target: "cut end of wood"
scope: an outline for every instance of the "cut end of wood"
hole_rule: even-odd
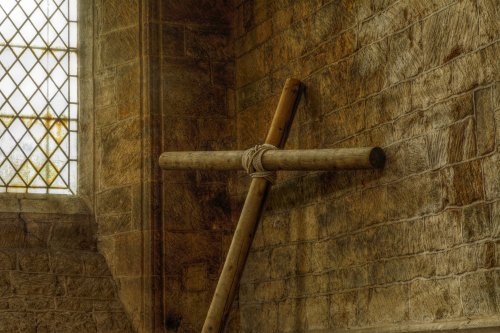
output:
[[[369,158],[370,162],[370,164],[374,167],[372,168],[381,169],[383,168],[385,164],[386,158],[385,154],[382,148],[378,147],[376,147],[371,150]]]

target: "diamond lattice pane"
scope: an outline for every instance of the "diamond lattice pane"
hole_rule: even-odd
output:
[[[76,194],[77,170],[78,87],[77,72],[77,0],[0,0],[0,192],[14,192],[72,194]]]

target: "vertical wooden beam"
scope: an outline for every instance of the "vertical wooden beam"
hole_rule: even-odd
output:
[[[262,178],[253,178],[230,247],[222,272],[220,277],[201,333],[218,333],[223,328],[232,304],[243,271],[259,220],[262,214],[270,183]],[[276,146],[283,149],[300,97],[302,86],[300,80],[288,78],[283,89],[270,129],[264,143]]]

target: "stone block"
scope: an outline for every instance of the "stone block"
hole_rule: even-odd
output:
[[[452,91],[449,84],[452,80],[452,65],[444,65],[446,66],[439,67],[429,72],[424,73],[412,81],[412,108],[415,109],[424,108],[444,99],[452,94]]]
[[[165,56],[180,57],[185,56],[185,34],[184,36],[185,27],[173,24],[163,23],[161,27],[162,29],[162,51]]]
[[[109,276],[110,274],[107,264],[103,256],[99,253],[95,253],[89,252],[82,254],[81,258],[82,258],[85,274],[89,276]]]
[[[253,281],[259,281],[267,278],[272,274],[272,270],[270,267],[270,258],[269,260],[270,252],[267,248],[262,250],[254,251],[249,254],[243,273],[242,280],[246,282]]]
[[[426,251],[433,251],[446,249],[458,244],[462,241],[462,224],[461,226],[462,216],[459,210],[447,210],[439,214],[407,222],[409,253],[418,253]]]
[[[271,253],[270,262],[270,266],[271,272],[270,276],[274,279],[279,278],[290,277],[296,273],[297,257],[297,247],[294,245],[289,245],[287,246],[274,248]]]
[[[94,315],[95,320],[97,329],[97,333],[117,333],[121,332],[130,333],[135,332],[131,326],[130,321],[126,313],[122,312],[96,312]]]
[[[76,332],[95,332],[96,330],[95,323],[91,313],[75,312],[67,312],[50,311],[48,312],[39,312],[33,317],[36,322],[36,329],[42,332]]]
[[[94,301],[86,299],[78,298],[74,298],[62,297],[55,299],[55,305],[56,309],[60,311],[69,311],[86,312],[90,313],[93,309],[93,305]],[[54,300],[50,301],[54,302]]]
[[[271,214],[269,213],[264,214],[263,219],[261,223],[262,227],[262,231],[264,239],[264,245],[269,246],[283,244],[290,240],[290,228],[289,226],[290,222],[289,215],[286,211],[282,213],[275,213]]]
[[[293,209],[290,214],[289,226],[290,228],[290,241],[299,241],[314,240],[318,238],[318,233],[319,225],[317,219],[317,214],[316,214],[317,207],[314,205],[301,208]]]
[[[96,195],[96,212],[97,216],[105,215],[122,214],[126,212],[130,212],[132,209],[132,190],[130,186],[126,186],[124,187],[116,188],[105,191]]]
[[[300,297],[309,296],[328,293],[330,289],[329,276],[327,272],[322,274],[306,275],[294,276],[289,279],[285,280],[286,284],[286,295],[289,297]]]
[[[97,222],[99,235],[103,236],[107,236],[125,232],[131,231],[132,227],[131,214],[126,212],[125,214],[113,215],[102,215],[97,218]]]
[[[124,119],[131,116],[136,116],[140,115],[140,106],[141,76],[141,68],[139,62],[133,62],[118,67],[116,70],[116,85],[115,92],[118,105],[129,104],[136,105],[131,112],[123,112],[125,108],[121,107],[118,109],[119,119]]]
[[[476,137],[474,134],[474,122],[472,118],[466,118],[465,120],[456,123],[447,128],[432,131],[425,137],[428,145],[430,163],[433,168],[438,168],[450,163],[454,163],[473,158],[476,156],[476,145],[475,147]]]
[[[15,311],[11,312],[0,312],[0,332],[29,332],[33,332],[37,329],[36,322],[36,317],[34,313],[28,313],[32,316],[27,316],[27,313],[23,311]]]
[[[129,0],[124,2],[119,0],[100,0],[97,2],[98,24],[98,31],[101,35],[117,29],[125,28],[131,25],[136,25],[139,21],[139,5],[137,0]]]
[[[323,43],[322,43],[315,49],[298,59],[298,65],[303,76],[308,76],[325,66],[333,64],[355,52],[356,44],[356,31],[353,29],[347,31],[328,39]],[[310,84],[306,84],[309,89],[315,88]]]
[[[498,54],[498,42],[489,46],[467,54],[450,63],[450,68],[452,76],[447,87],[452,94],[458,94],[469,90],[481,85],[493,82],[493,81],[498,80],[499,66],[498,61],[495,61],[495,54]]]
[[[500,201],[499,201],[492,204],[492,220],[491,220],[493,227],[493,237],[499,238],[500,234]]]
[[[361,84],[361,78],[358,72],[357,67],[353,64],[353,60],[348,58],[333,64],[320,72],[320,89],[323,100],[322,112],[326,114],[347,105],[348,104],[355,101],[359,95]]]
[[[444,198],[447,205],[456,206],[466,205],[483,198],[483,181],[480,161],[477,160],[460,164],[441,170],[444,188]]]
[[[363,325],[377,325],[395,323],[408,320],[408,308],[409,286],[406,284],[391,285],[393,286],[372,288],[360,291],[359,308],[359,323]],[[386,311],[389,307],[392,311]]]
[[[305,311],[307,323],[307,330],[316,330],[327,329],[329,326],[329,296],[318,296],[305,299]]]
[[[437,266],[436,275],[441,276],[460,274],[474,271],[483,268],[489,268],[493,266],[495,261],[495,253],[494,244],[490,242],[485,243],[464,245],[466,246],[456,247],[436,255]]]
[[[429,280],[415,280],[410,286],[410,320],[417,321],[434,321],[459,317],[461,313],[460,292],[459,290],[460,286],[458,278],[447,278],[449,279]]]
[[[95,78],[95,105],[100,108],[104,107],[108,107],[114,105],[116,101],[115,88],[115,70],[106,71]]]
[[[102,135],[99,150],[100,154],[99,173],[99,188],[103,190],[114,187],[127,185],[139,181],[141,168],[140,159],[140,124],[139,119],[135,118],[120,122],[110,128],[107,128],[106,133]]]
[[[48,252],[44,251],[35,251],[30,250],[26,251],[18,251],[18,259],[19,267],[22,271],[29,272],[46,272],[50,271],[49,262],[49,257]]]
[[[97,61],[99,69],[105,69],[110,67],[119,65],[132,60],[139,56],[139,30],[136,26],[131,28],[129,28],[111,32],[104,35],[98,40],[97,55],[98,56]]]
[[[84,267],[81,255],[72,251],[67,251],[56,250],[50,252],[50,257],[51,271],[56,274],[77,275],[82,275],[84,272]]]
[[[228,25],[231,23],[232,3],[226,0],[218,0],[214,1],[210,0],[174,0],[174,1],[161,2],[163,17],[163,19],[167,21],[181,23],[206,24],[212,24],[217,21],[220,25]]]
[[[10,276],[8,272],[0,272],[0,295],[2,298],[12,296],[11,280]],[[8,309],[9,308],[11,306],[7,305]]]
[[[279,327],[282,332],[294,332],[306,330],[307,326],[306,307],[304,299],[288,299],[278,304],[278,323]]]
[[[335,293],[330,296],[330,310],[331,326],[335,328],[345,328],[355,326],[357,320],[358,298],[358,291],[349,291],[351,292],[339,293]]]
[[[392,84],[415,76],[421,72],[423,67],[423,60],[424,56],[422,48],[422,28],[420,24],[415,24],[404,31],[396,34],[389,37],[389,52],[388,61],[386,69],[386,73],[389,84]]]
[[[242,305],[240,309],[240,316],[241,326],[238,328],[246,332],[255,332],[270,333],[275,332],[278,328],[278,309],[276,305],[272,304],[250,304],[246,305]]]
[[[270,73],[272,61],[272,57],[280,56],[282,55],[275,55],[269,44],[264,44],[236,59],[236,67],[240,69],[236,73],[236,86],[241,87],[257,81]]]
[[[231,32],[228,26],[219,28],[213,27],[208,28],[200,28],[188,27],[185,31],[185,39],[186,55],[195,58],[207,58],[213,61],[215,60],[226,61],[234,57],[234,45],[230,37]]]
[[[0,270],[11,270],[15,268],[16,266],[16,254],[17,253],[6,250],[8,251],[0,251]]]
[[[167,103],[170,107],[178,116],[199,117],[227,117],[226,88],[218,86],[212,85],[197,84],[180,82],[176,82],[167,84],[168,88],[163,90],[163,103]],[[198,79],[193,82],[201,82]],[[209,71],[206,75],[210,75]]]
[[[116,236],[115,241],[115,253],[114,272],[115,276],[127,276],[132,277],[141,275],[143,263],[143,245],[144,247],[143,237],[147,239],[148,232],[144,231],[142,232],[139,231],[135,232],[124,233]]]
[[[365,102],[361,102],[328,114],[323,119],[322,125],[325,127],[325,133],[324,142],[326,145],[330,145],[353,135],[366,128],[365,119]]]
[[[366,266],[359,267],[352,267],[341,269],[335,269],[329,273],[329,289],[333,292],[343,291],[360,288],[368,285],[368,272]]]
[[[499,297],[499,290],[497,286],[498,275],[498,271],[482,271],[462,276],[460,279],[460,292],[463,309],[463,315],[470,316],[481,314],[482,315],[492,315],[497,313],[497,304]]]
[[[185,290],[189,292],[194,291],[202,291],[207,290],[209,284],[208,279],[208,275],[207,268],[206,264],[194,264],[186,267],[183,271],[183,286]]]
[[[165,245],[166,243],[165,258],[166,262],[176,263],[166,267],[166,272],[170,274],[180,274],[182,270],[183,265],[193,263],[207,262],[209,273],[218,272],[221,259],[221,235],[211,232],[202,233],[198,232],[181,233],[167,232],[165,236]],[[206,249],[213,249],[213,251],[206,251]]]
[[[96,240],[93,226],[89,223],[73,222],[68,223],[55,223],[54,225],[49,243],[50,248],[55,249],[64,249],[87,250],[95,250],[96,246]]]
[[[263,282],[255,284],[254,293],[254,297],[257,302],[276,302],[282,300],[287,294],[287,288],[286,281],[280,280],[275,281]]]
[[[34,295],[57,296],[62,296],[65,292],[63,278],[50,274],[32,273],[12,272],[11,275],[12,290],[15,295]]]
[[[498,154],[486,158],[482,160],[483,169],[484,177],[484,187],[486,198],[490,200],[500,198],[500,179],[498,176],[500,173],[500,158]]]
[[[383,262],[383,274],[378,275],[377,283],[382,283],[403,282],[412,280],[418,277],[423,278],[433,277],[436,272],[436,259],[434,255],[417,255],[419,256],[406,257],[388,260]]]
[[[477,5],[479,14],[479,42],[482,44],[486,44],[492,42],[496,39],[500,33],[500,14],[498,10],[498,3],[494,0],[479,0]]]
[[[388,43],[387,38],[376,43],[367,46],[363,48],[355,54],[353,64],[351,69],[359,79],[361,83],[360,87],[361,87],[359,96],[364,97],[382,90],[388,84],[388,80],[385,74],[386,72],[388,62]],[[346,85],[350,85],[352,82],[342,82]]]
[[[491,87],[475,91],[474,95],[476,118],[476,133],[478,153],[480,156],[491,152],[495,149],[495,123],[493,102],[492,89]]]
[[[477,42],[478,21],[476,16],[477,10],[475,1],[465,0],[459,2],[428,18],[422,22],[422,34],[424,61],[425,68],[430,68],[438,66],[451,60],[460,55],[475,49]],[[442,27],[455,27],[452,29],[447,29]]]
[[[481,204],[479,205],[471,206],[463,209],[462,214],[463,214],[462,221],[462,231],[464,242],[470,242],[480,240],[485,238],[494,237],[493,230],[495,224],[494,223],[491,218],[490,209],[490,205]]]
[[[2,233],[0,233],[0,248],[15,248],[24,247],[25,241],[25,233],[23,225],[21,221],[12,220],[8,221],[2,221],[0,224],[1,230],[2,228]]]
[[[97,277],[85,277],[69,276],[66,280],[67,296],[72,297],[90,298],[101,299],[114,299],[116,296],[115,287],[113,281],[108,277],[103,278]]]
[[[387,178],[391,180],[401,178],[410,175],[423,172],[430,169],[429,156],[428,154],[427,143],[424,137],[420,136],[412,139],[391,145],[386,148],[386,167],[384,168],[384,172]]]
[[[385,123],[389,122],[409,112],[411,108],[411,84],[408,82],[404,82],[391,87],[374,96],[367,99],[366,104],[366,127],[368,128]]]
[[[417,216],[423,214],[440,211],[442,204],[443,195],[441,187],[441,178],[439,173],[432,172],[416,176],[413,176],[389,185],[388,188],[388,217],[391,219],[397,219]]]

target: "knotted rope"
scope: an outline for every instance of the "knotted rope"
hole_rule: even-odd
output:
[[[248,174],[253,178],[263,178],[267,180],[273,184],[276,179],[276,172],[267,170],[263,167],[262,162],[262,157],[264,153],[270,150],[274,150],[279,149],[273,145],[269,144],[263,144],[261,145],[257,145],[251,148],[247,149],[244,153],[242,157],[242,165]]]

